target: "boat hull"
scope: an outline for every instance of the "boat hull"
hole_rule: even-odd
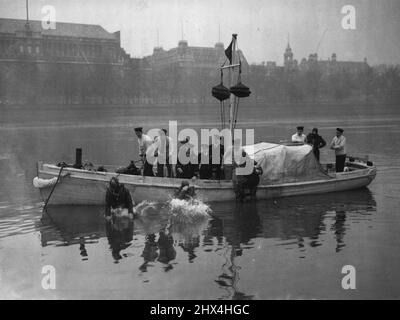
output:
[[[182,179],[121,175],[111,172],[100,172],[80,170],[71,168],[64,168],[61,177],[68,172],[68,176],[61,178],[58,184],[54,187],[41,188],[40,192],[44,201],[48,198],[53,189],[48,205],[103,205],[105,200],[105,192],[111,177],[118,175],[119,180],[127,187],[136,203],[144,200],[161,201],[169,200],[181,183]],[[336,174],[332,179],[258,186],[257,199],[267,199],[292,196],[317,194],[342,191],[356,189],[368,186],[376,176],[376,167],[357,163],[358,170]],[[235,194],[231,181],[201,180],[197,180],[189,182],[196,187],[196,195],[204,201],[211,202],[230,201],[235,199]],[[57,177],[60,170],[56,165],[44,164],[38,162],[38,177],[47,179]]]

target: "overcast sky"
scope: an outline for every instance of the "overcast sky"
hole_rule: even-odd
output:
[[[263,61],[275,61],[281,65],[283,61],[283,52],[287,44],[288,36],[296,59],[300,59],[317,50],[319,41],[318,56],[325,59],[331,56],[333,52],[337,53],[338,60],[361,60],[366,56],[371,64],[388,63],[400,64],[400,0],[228,0],[47,0],[29,0],[30,13],[31,19],[40,20],[42,16],[41,9],[43,5],[53,5],[56,10],[56,20],[62,22],[100,24],[109,32],[120,30],[122,47],[134,57],[141,57],[152,53],[153,47],[157,45],[157,29],[159,34],[159,44],[166,49],[174,47],[181,38],[181,31],[183,25],[183,37],[192,46],[212,46],[218,41],[220,25],[221,41],[228,45],[232,33],[238,33],[238,44],[251,64]],[[0,0],[0,17],[25,19],[25,0]],[[342,16],[341,8],[349,3],[356,8],[356,30],[344,30],[341,25]]]

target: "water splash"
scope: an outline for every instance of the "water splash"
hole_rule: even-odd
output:
[[[149,201],[144,201],[140,203],[134,208],[138,218],[135,222],[138,227],[146,234],[156,233],[162,230],[167,230],[175,235],[174,238],[178,239],[187,238],[193,236],[200,235],[203,230],[207,228],[210,218],[211,208],[206,204],[200,200],[195,199],[189,200],[172,199],[164,203],[160,203]]]
[[[173,218],[175,222],[190,223],[195,223],[202,220],[210,218],[211,209],[208,205],[200,200],[193,199],[191,200],[187,200],[173,199],[169,201],[169,208]]]

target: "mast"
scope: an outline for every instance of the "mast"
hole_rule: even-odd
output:
[[[184,38],[183,29],[183,21],[181,18],[181,40],[185,39]]]
[[[28,0],[26,0],[26,20],[25,27],[28,31],[30,29],[29,18],[29,4]]]
[[[28,0],[26,0],[26,22],[28,25],[29,21],[29,7]]]

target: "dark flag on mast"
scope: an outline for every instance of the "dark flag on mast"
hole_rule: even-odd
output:
[[[225,49],[225,54],[229,60],[230,62],[230,64],[232,64],[233,50],[232,51],[233,47],[233,43],[236,39],[237,35],[236,34],[232,34],[233,38],[230,44],[226,50]]]

